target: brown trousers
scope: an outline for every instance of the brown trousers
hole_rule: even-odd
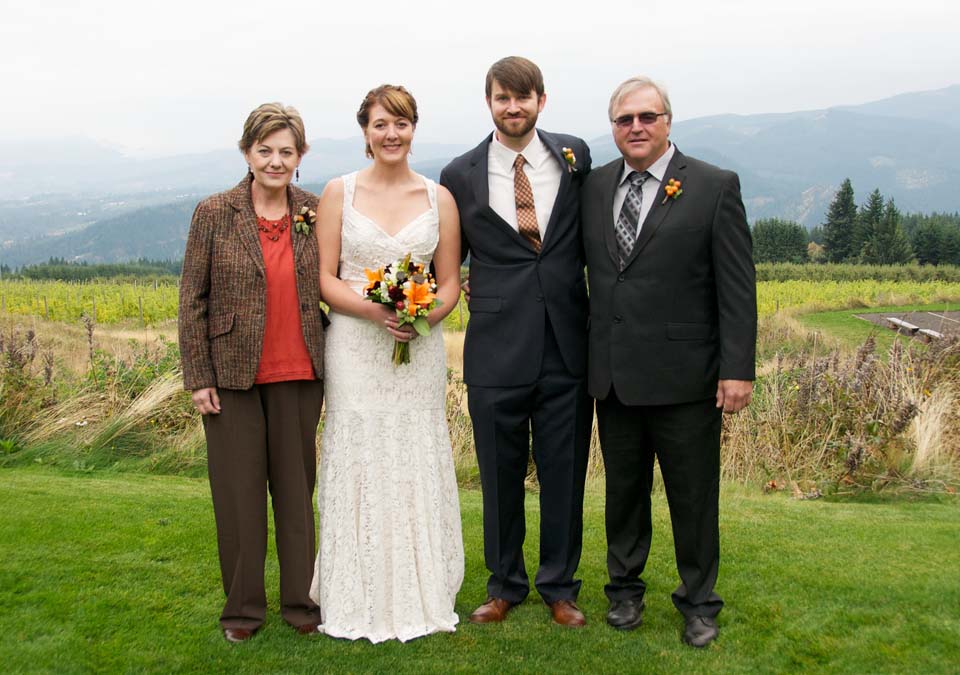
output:
[[[313,494],[316,481],[316,433],[323,397],[322,380],[281,382],[257,385],[248,390],[219,390],[222,413],[204,416],[208,458],[208,470],[216,520],[220,565],[226,601],[220,620],[222,628],[258,629],[264,622],[266,613],[264,571],[267,543],[267,488],[272,498],[280,573],[280,601],[282,618],[293,627],[320,620],[320,610],[308,596],[315,564],[315,529]]]

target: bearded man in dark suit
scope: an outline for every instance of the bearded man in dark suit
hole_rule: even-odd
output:
[[[490,573],[487,600],[469,617],[473,623],[500,622],[530,591],[523,558],[525,478],[531,446],[540,486],[540,558],[535,585],[557,624],[580,627],[586,621],[575,603],[581,582],[574,578],[581,552],[583,495],[592,412],[586,389],[587,299],[579,218],[579,189],[590,168],[590,153],[582,139],[535,128],[546,101],[542,74],[537,66],[523,57],[507,57],[492,65],[486,77],[486,100],[496,129],[475,148],[450,162],[439,180],[454,195],[460,214],[464,256],[470,252],[470,318],[464,344],[464,372],[482,486],[485,561]]]
[[[718,636],[716,617],[724,603],[714,591],[719,569],[719,485],[721,412],[736,413],[750,402],[754,374],[756,331],[756,294],[751,239],[736,174],[683,155],[669,140],[672,112],[666,91],[648,78],[628,79],[613,93],[608,111],[616,144],[622,156],[588,175],[581,195],[583,234],[590,281],[589,392],[597,401],[598,426],[605,466],[609,582],[604,590],[611,602],[606,621],[618,629],[633,629],[641,624],[646,586],[641,578],[651,543],[650,495],[655,457],[659,462],[671,516],[680,584],[673,594],[674,604],[685,618],[684,643],[704,648]]]

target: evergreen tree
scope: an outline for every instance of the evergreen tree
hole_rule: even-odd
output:
[[[857,214],[852,185],[849,178],[845,179],[830,205],[825,222],[822,227],[823,231],[823,244],[825,248],[828,261],[833,262],[842,262],[856,256],[859,250],[852,247],[854,232],[857,220]]]
[[[822,225],[817,225],[810,230],[808,236],[808,241],[819,245],[822,247],[824,243],[824,229]]]
[[[807,261],[807,252],[808,234],[805,228],[796,222],[777,219],[761,219],[754,224],[752,233],[753,243],[753,253],[755,262],[789,262],[802,263]]]
[[[940,252],[940,263],[945,264],[960,265],[960,227],[951,227],[944,226],[943,235]]]
[[[884,201],[879,189],[875,189],[869,196],[867,200],[859,209],[851,240],[851,257],[854,262],[862,257],[863,249],[866,244],[879,230],[884,214]]]
[[[860,258],[862,263],[879,265],[888,264],[904,264],[910,262],[914,257],[910,242],[903,230],[900,220],[900,213],[896,208],[892,198],[882,208],[879,220],[872,228],[863,246]],[[872,218],[871,208],[874,194],[879,196],[879,191],[875,191],[867,205],[866,213]]]
[[[922,264],[938,265],[943,264],[960,264],[960,213],[939,213],[935,212],[930,214],[906,214],[901,217],[901,224],[910,241],[918,261]]]
[[[931,219],[925,219],[915,228],[911,242],[912,247],[920,264],[929,265],[937,265],[942,263],[942,250],[944,241],[944,227]]]

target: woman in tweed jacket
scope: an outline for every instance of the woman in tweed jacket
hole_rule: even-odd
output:
[[[203,416],[225,604],[220,620],[225,638],[233,643],[249,639],[264,622],[266,611],[264,573],[267,539],[267,487],[274,507],[281,585],[281,615],[302,634],[316,631],[321,611],[308,597],[315,553],[315,529],[312,497],[316,476],[316,431],[322,403],[323,350],[317,242],[311,230],[315,196],[290,184],[308,147],[301,118],[294,108],[264,103],[248,116],[239,145],[251,170],[235,188],[212,196],[199,203],[190,226],[180,287],[179,336],[185,388],[193,392],[193,402]]]

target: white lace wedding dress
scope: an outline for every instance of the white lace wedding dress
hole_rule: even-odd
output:
[[[325,336],[325,422],[322,435],[318,499],[320,531],[319,550],[310,597],[320,605],[323,619],[322,631],[332,636],[353,639],[365,638],[375,643],[390,639],[407,640],[438,631],[454,631],[458,618],[453,606],[465,572],[457,486],[445,411],[446,365],[441,326],[435,326],[428,337],[419,336],[410,343],[410,364],[396,366],[392,361],[394,338],[372,322],[334,313]],[[435,182],[425,179],[431,207],[392,237],[353,207],[356,173],[344,176],[340,277],[359,293],[367,282],[364,269],[392,263],[410,253],[414,262],[430,263],[439,239],[439,220]]]

